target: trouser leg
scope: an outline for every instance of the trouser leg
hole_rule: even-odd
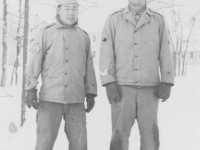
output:
[[[111,107],[112,115],[112,137],[110,146],[110,150],[128,150],[130,133],[136,117],[136,99],[137,91],[131,87],[127,86],[120,86],[120,89],[122,93],[122,97],[120,102],[116,103],[112,103]]]
[[[73,104],[70,104],[66,105],[65,114],[64,113],[65,125],[65,130],[69,143],[69,150],[87,150],[87,139],[86,122],[86,113],[84,103],[77,103]]]
[[[141,150],[159,150],[159,133],[157,119],[157,115],[159,99],[154,96],[154,87],[147,87],[149,88],[138,89],[137,104],[137,119],[140,133],[141,141]]]
[[[54,143],[57,137],[62,117],[63,111],[63,104],[56,103],[43,101],[40,101],[37,116],[37,135],[36,150],[52,150],[54,145]]]

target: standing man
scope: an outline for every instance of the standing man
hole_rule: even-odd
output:
[[[130,132],[136,118],[138,123],[141,140],[141,150],[159,150],[159,133],[157,119],[157,115],[159,99],[166,101],[170,95],[171,87],[174,83],[174,79],[173,66],[167,32],[167,28],[165,24],[163,16],[157,13],[152,11],[146,7],[146,0],[129,0],[129,4],[127,7],[117,11],[109,16],[106,23],[103,31],[101,48],[100,53],[100,72],[102,85],[106,87],[107,96],[111,104],[112,116],[112,137],[110,146],[110,150],[128,150]]]
[[[89,36],[82,30],[78,26],[78,19],[77,19],[79,7],[77,0],[58,0],[57,17],[56,15],[57,22],[47,26],[41,30],[35,40],[35,43],[31,51],[26,72],[27,74],[27,83],[26,88],[27,92],[26,101],[28,107],[33,107],[38,110],[37,117],[37,137],[36,150],[52,150],[57,137],[61,121],[63,116],[65,122],[65,130],[69,143],[69,150],[87,150],[86,114],[86,113],[91,111],[95,103],[94,98],[97,94],[97,88],[95,74],[93,64],[93,59],[91,53]],[[41,72],[42,84],[39,95],[39,104],[37,100],[37,91],[36,87],[38,83],[37,80]],[[84,102],[86,96],[87,108],[85,111]]]

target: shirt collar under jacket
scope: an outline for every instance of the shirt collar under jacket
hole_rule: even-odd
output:
[[[127,6],[126,8],[125,6],[123,13],[126,14],[130,12],[131,14],[130,8],[129,10],[129,6]],[[152,15],[152,13],[149,8],[145,7],[147,8],[143,11],[142,12],[142,13],[146,12],[147,14]],[[135,13],[134,17],[136,15]]]

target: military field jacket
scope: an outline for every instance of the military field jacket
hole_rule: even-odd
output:
[[[26,85],[26,91],[34,87],[38,84],[38,78],[41,73],[42,83],[39,95],[39,99],[52,102],[56,102],[65,104],[70,103],[83,103],[85,98],[86,94],[92,94],[97,95],[97,87],[95,74],[93,64],[93,59],[90,48],[90,43],[89,36],[82,30],[78,26],[68,27],[62,25],[58,22],[57,22],[41,29],[35,39],[35,44],[31,50],[26,71],[27,80]]]
[[[173,63],[171,55],[170,45],[167,31],[163,16],[147,8],[143,13],[138,23],[136,24],[135,18],[129,10],[129,6],[110,15],[107,20],[103,30],[101,47],[100,52],[100,57],[99,61],[100,67],[100,73],[102,85],[112,82],[116,82],[121,85],[149,86],[155,86],[162,82],[174,84],[174,76]]]

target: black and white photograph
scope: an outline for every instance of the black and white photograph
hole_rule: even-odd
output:
[[[200,150],[200,13],[200,0],[1,0],[0,9],[0,131],[0,150]]]

